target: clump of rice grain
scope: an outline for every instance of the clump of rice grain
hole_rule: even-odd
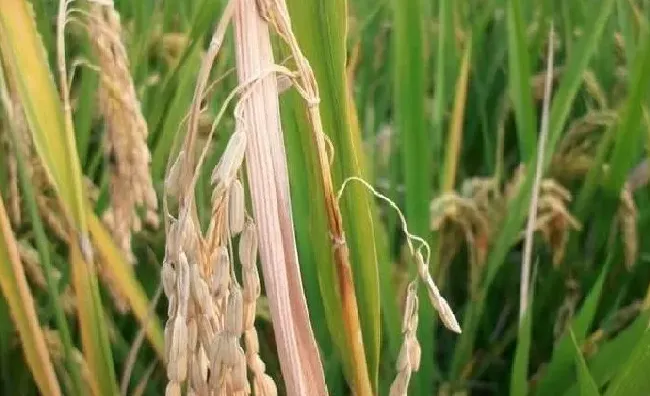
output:
[[[111,206],[104,218],[119,246],[131,263],[136,262],[131,250],[131,232],[140,230],[142,225],[136,209],[143,208],[146,223],[154,227],[158,225],[157,206],[157,199],[150,175],[150,165],[151,157],[147,145],[148,129],[140,108],[133,82],[129,72],[127,53],[122,42],[120,18],[114,8],[111,0],[91,1],[87,24],[93,48],[95,52],[101,76],[99,91],[99,106],[106,125],[106,150],[109,160],[110,174]]]
[[[256,301],[260,294],[260,281],[256,266],[258,232],[254,221],[247,215],[243,183],[240,176],[248,141],[247,132],[240,104],[235,107],[236,127],[219,161],[212,171],[211,181],[213,189],[210,221],[206,232],[202,234],[196,211],[194,188],[209,144],[204,147],[198,162],[194,163],[194,149],[200,113],[200,104],[203,99],[212,62],[221,45],[227,24],[234,10],[235,3],[231,1],[226,8],[202,64],[189,117],[188,130],[182,147],[166,175],[164,207],[171,222],[167,228],[166,254],[162,270],[163,288],[169,302],[167,322],[165,328],[167,376],[169,380],[166,390],[167,395],[179,395],[185,383],[189,394],[206,395],[245,395],[254,390],[257,395],[275,396],[277,392],[274,380],[265,373],[265,366],[259,356],[259,346],[254,325]],[[242,266],[242,285],[235,276],[234,240],[239,239],[239,256]],[[178,202],[178,213],[175,217],[169,213],[168,197]],[[231,100],[245,85],[234,90],[224,105],[216,123]],[[252,386],[249,382],[247,367],[252,371]],[[208,138],[210,143],[215,129],[213,125]],[[242,338],[247,348],[242,348]]]
[[[259,355],[259,344],[257,332],[254,326],[257,298],[259,298],[261,291],[260,280],[256,265],[257,249],[257,232],[255,224],[251,221],[247,221],[244,227],[240,238],[239,251],[240,261],[242,264],[244,315],[243,316],[244,336],[246,351],[246,357],[247,363],[253,375],[253,389],[256,395],[267,396],[277,396],[277,389],[275,383],[271,377],[265,373],[265,365]]]
[[[167,373],[169,380],[166,395],[179,395],[182,383],[187,382],[190,391],[200,395],[250,394],[251,388],[247,376],[247,362],[253,373],[253,387],[258,394],[273,396],[277,393],[274,381],[264,373],[264,364],[258,356],[257,335],[253,326],[256,301],[260,293],[260,283],[256,267],[257,243],[256,228],[251,218],[247,219],[242,185],[238,175],[242,165],[245,146],[245,136],[242,131],[236,131],[231,137],[229,143],[213,173],[212,215],[207,232],[203,236],[192,212],[193,193],[187,190],[171,189],[178,192],[181,203],[179,218],[172,221],[167,234],[167,249],[162,271],[163,286],[169,302],[169,319],[165,327]],[[243,289],[234,275],[233,239],[239,237],[239,255],[243,270]],[[168,184],[173,186],[183,155],[168,174]],[[246,352],[241,345],[242,336],[246,341]]]

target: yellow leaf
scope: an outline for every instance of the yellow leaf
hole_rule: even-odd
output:
[[[35,24],[31,7],[25,0],[0,0],[0,48],[13,84],[17,92],[29,126],[38,155],[43,161],[48,175],[60,197],[65,211],[78,231],[84,234],[86,228],[83,207],[81,172],[76,150],[73,130],[66,131],[64,122],[63,109],[48,64],[48,60]]]
[[[108,334],[104,319],[103,311],[98,290],[97,279],[94,266],[84,262],[79,245],[73,242],[70,247],[70,262],[77,303],[78,317],[81,333],[82,344],[84,356],[92,375],[99,385],[102,395],[114,395],[119,393],[113,367],[107,367],[108,363],[113,361],[108,340]]]
[[[29,289],[23,267],[20,262],[15,238],[9,224],[3,201],[0,196],[0,287],[9,307],[19,335],[27,363],[31,370],[35,381],[41,393],[46,396],[57,396],[61,395],[60,387],[46,345],[43,333],[38,321],[33,298]]]

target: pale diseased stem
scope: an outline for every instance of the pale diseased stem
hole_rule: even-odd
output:
[[[249,181],[254,214],[258,227],[259,248],[263,274],[274,328],[280,364],[289,395],[327,395],[327,390],[318,350],[312,331],[300,276],[294,234],[289,193],[288,173],[279,118],[278,90],[275,77],[271,76],[255,86],[249,98],[244,101],[242,114],[248,137],[246,151],[246,168]],[[237,70],[239,81],[246,81],[272,66],[274,62],[267,23],[260,17],[254,0],[239,0],[236,6],[234,20]]]

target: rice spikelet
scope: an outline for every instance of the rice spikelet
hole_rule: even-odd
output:
[[[638,253],[638,238],[637,223],[638,213],[629,184],[627,182],[620,194],[620,202],[616,217],[618,223],[621,231],[622,241],[624,249],[625,265],[628,270],[632,269],[637,259]]]
[[[9,186],[7,200],[8,212],[11,222],[15,225],[20,225],[22,221],[20,202],[20,197],[18,185],[19,185],[17,164],[17,160],[14,153],[10,151],[9,144],[5,144],[5,150],[8,151],[6,158],[6,165],[8,172],[8,182]],[[0,143],[2,143],[3,137],[6,137],[0,132]]]
[[[265,371],[265,365],[259,355],[259,342],[257,332],[254,326],[257,299],[259,298],[261,289],[259,276],[256,265],[257,249],[257,230],[253,221],[247,221],[240,238],[239,253],[242,265],[244,310],[243,314],[244,322],[244,336],[246,351],[246,357],[247,363],[253,375],[253,388],[256,395],[263,396],[277,396],[277,387],[274,381]]]

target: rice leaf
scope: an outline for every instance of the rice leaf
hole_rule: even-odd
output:
[[[84,261],[80,248],[73,243],[70,247],[69,259],[72,270],[73,285],[77,299],[78,316],[84,357],[94,378],[98,385],[102,395],[115,395],[119,393],[115,372],[112,365],[113,359],[110,347],[107,328],[97,281],[97,276],[94,266]]]
[[[457,62],[454,43],[454,31],[455,27],[454,14],[454,2],[449,0],[440,0],[438,6],[438,21],[441,25],[437,39],[435,80],[436,84],[433,106],[433,135],[435,151],[435,156],[442,157],[443,141],[443,124],[447,107],[452,98],[451,94],[457,66]],[[439,159],[433,158],[434,163],[439,163]]]
[[[285,96],[285,105],[281,106],[283,128],[287,151],[287,161],[289,165],[289,171],[295,228],[298,242],[297,247],[301,265],[301,272],[310,313],[312,317],[328,317],[327,326],[313,326],[315,335],[324,356],[330,356],[332,351],[332,337],[342,344],[341,333],[333,330],[342,328],[342,323],[328,330],[332,321],[340,320],[340,316],[330,314],[336,309],[328,304],[336,300],[335,290],[327,289],[320,290],[320,283],[323,270],[327,268],[333,270],[332,258],[328,255],[319,257],[318,252],[326,251],[328,247],[326,237],[327,227],[324,215],[321,211],[312,209],[315,207],[320,208],[324,206],[322,192],[312,190],[311,200],[304,200],[304,194],[310,189],[310,179],[316,176],[312,173],[316,166],[313,156],[303,150],[312,149],[310,136],[300,132],[299,123],[307,124],[306,115],[296,110],[300,108],[301,97],[295,92],[287,92]],[[327,276],[334,280],[334,271],[327,271]],[[329,294],[326,298],[323,294]]]
[[[601,387],[611,381],[634,353],[636,348],[646,333],[650,317],[650,312],[645,311],[629,326],[613,339],[601,346],[595,356],[588,360],[590,371],[597,385]],[[565,394],[567,396],[574,396],[579,395],[579,390],[577,384],[569,389]]]
[[[516,0],[509,0],[507,10],[508,40],[509,87],[511,100],[515,111],[521,160],[524,163],[529,163],[536,150],[536,133],[537,129],[530,82],[531,78],[531,69],[526,36],[526,22],[523,16],[520,1]]]
[[[647,368],[650,363],[650,329],[646,329],[643,335],[639,341],[635,346],[629,358],[621,370],[617,370],[618,373],[608,388],[606,395],[611,396],[640,395],[650,394],[650,380],[647,374]]]
[[[419,0],[408,0],[406,1],[394,1],[393,13],[394,33],[392,46],[394,67],[393,79],[394,91],[394,111],[396,133],[400,136],[405,186],[406,205],[405,212],[411,231],[424,237],[429,232],[429,203],[432,195],[430,186],[431,174],[431,138],[426,129],[424,107],[425,93],[425,69],[426,61],[424,51],[424,8]],[[457,152],[451,155],[457,156]]]
[[[54,267],[50,258],[50,251],[44,227],[40,218],[34,196],[33,187],[26,171],[24,161],[19,149],[15,153],[18,165],[18,170],[22,195],[26,203],[28,209],[40,261],[46,279],[50,305],[54,312],[56,326],[63,345],[63,352],[65,360],[65,366],[71,378],[70,391],[75,394],[80,394],[83,388],[77,362],[73,360],[73,346],[66,318],[61,305],[59,295],[57,288],[57,282],[54,278]],[[17,140],[15,134],[12,134],[14,147],[17,147]]]
[[[596,384],[589,370],[572,330],[569,331],[574,354],[575,361],[578,371],[578,382],[581,390],[580,395],[583,396],[600,396],[600,393]]]
[[[570,386],[571,382],[574,378],[570,370],[573,361],[572,352],[571,337],[575,338],[576,342],[580,343],[584,341],[588,331],[594,319],[603,290],[604,283],[614,256],[610,254],[598,278],[592,287],[581,308],[571,323],[571,330],[570,334],[565,333],[559,341],[553,351],[553,355],[537,388],[536,395],[540,396],[550,394],[560,394]]]
[[[405,189],[405,213],[410,229],[416,234],[426,238],[429,234],[429,206],[432,195],[431,187],[432,173],[432,137],[426,127],[425,106],[427,65],[425,51],[424,23],[427,15],[423,3],[419,0],[393,0],[392,5],[393,25],[392,46],[392,68],[394,127],[399,140],[399,157],[402,162],[402,170]],[[434,330],[434,322],[429,320],[419,322],[418,337],[421,343],[423,357],[419,372],[414,373],[416,394],[430,386],[430,376],[434,368],[434,362],[428,357],[434,354],[433,336]],[[427,318],[434,317],[430,304],[422,304],[422,315]],[[426,291],[420,290],[420,298],[426,301]]]
[[[608,190],[614,194],[618,194],[626,180],[628,172],[635,164],[643,150],[642,139],[642,130],[640,126],[643,106],[646,102],[648,97],[648,85],[650,85],[650,74],[648,70],[650,66],[650,35],[646,28],[638,46],[632,68],[629,83],[629,91],[626,103],[622,113],[610,163],[611,167],[607,183]]]
[[[587,24],[584,28],[584,33],[575,45],[573,52],[567,60],[563,75],[556,92],[551,109],[549,128],[549,149],[546,154],[545,163],[550,162],[555,147],[560,138],[579,88],[583,80],[583,76],[592,56],[597,48],[608,20],[612,11],[615,0],[603,0],[597,9],[592,10],[592,14]]]
[[[460,151],[463,139],[463,122],[467,97],[471,52],[472,46],[470,41],[466,45],[455,90],[455,97],[446,149],[446,153],[443,171],[442,188],[442,192],[445,193],[453,191],[456,181],[456,177],[460,163],[461,151]]]
[[[16,241],[12,232],[2,198],[0,196],[0,287],[9,307],[14,322],[18,331],[25,358],[40,392],[46,396],[58,396],[62,394],[37,316],[33,297],[29,289],[23,268],[20,261]]]
[[[70,244],[71,262],[78,305],[83,348],[91,373],[100,385],[102,393],[108,395],[115,394],[117,390],[111,353],[94,271],[81,258],[81,249],[90,249],[87,236],[85,204],[82,191],[81,171],[76,150],[74,132],[65,127],[63,110],[49,68],[41,40],[36,30],[30,5],[23,0],[5,0],[0,5],[0,45],[13,85],[16,89],[28,123],[36,150],[52,183],[58,194],[65,212],[70,219],[75,230]]]
[[[196,47],[194,51],[189,54],[189,58],[178,73],[178,84],[169,105],[169,110],[162,118],[162,123],[161,128],[156,138],[156,142],[153,149],[151,166],[152,174],[156,177],[161,177],[164,175],[168,157],[173,153],[174,141],[178,131],[182,129],[182,125],[183,117],[187,112],[194,93],[194,86],[196,78],[195,74],[198,69],[200,61],[200,48]]]
[[[81,171],[76,150],[74,132],[65,130],[63,110],[48,64],[47,57],[33,18],[33,11],[30,4],[24,0],[1,0],[0,5],[0,48],[8,70],[9,77],[13,81],[21,101],[37,152],[42,159],[49,176],[62,201],[67,215],[72,221],[78,232],[85,233],[86,225],[81,179]]]
[[[347,5],[345,0],[328,1],[324,3],[316,1],[291,0],[287,2],[295,33],[302,50],[312,66],[319,86],[320,100],[320,112],[324,130],[331,140],[335,154],[331,168],[334,185],[340,185],[346,177],[353,176],[365,177],[363,153],[359,130],[354,127],[348,102],[347,86],[348,82],[345,71],[346,49],[345,45],[346,31]],[[340,203],[351,263],[355,290],[358,303],[360,320],[368,374],[374,387],[377,383],[380,347],[380,313],[379,286],[372,208],[369,195],[361,186],[354,184],[346,188]],[[332,270],[323,268],[321,289],[337,290],[339,273],[333,279],[324,273]],[[348,346],[337,345],[344,362],[352,351]],[[364,370],[360,366],[353,367],[348,364],[344,365],[348,378],[355,378],[349,370]],[[301,132],[309,135],[310,128],[302,123]],[[320,251],[318,257],[328,257],[332,252]],[[341,301],[331,301],[331,307],[336,307]],[[347,334],[350,342],[358,335]],[[311,183],[318,183],[318,178],[312,178]],[[305,111],[303,106],[297,112]]]
[[[255,219],[258,229],[260,260],[275,333],[279,359],[288,394],[327,394],[327,389],[322,364],[312,328],[301,282],[290,197],[288,169],[279,117],[278,89],[274,83],[250,88],[251,99],[243,104],[241,116],[247,128],[248,142],[245,147],[246,172]],[[259,16],[255,1],[229,2],[228,8],[235,10],[233,16],[235,45],[235,57],[238,70],[237,76],[240,83],[256,77],[260,71],[274,62],[268,25]],[[292,49],[296,46],[285,3],[278,3],[278,19],[282,19],[277,30],[283,31],[292,43]],[[192,141],[186,137],[185,151],[190,152]],[[203,63],[201,69],[207,72],[212,61]],[[206,83],[200,79],[197,90]],[[217,32],[224,31],[220,22]],[[358,329],[358,321],[350,327]],[[362,351],[360,342],[355,348]],[[295,56],[303,56],[296,49]],[[199,102],[197,98],[194,107],[198,108]],[[202,92],[197,91],[196,99]],[[367,372],[365,378],[368,389]],[[360,359],[362,365],[366,362]]]

